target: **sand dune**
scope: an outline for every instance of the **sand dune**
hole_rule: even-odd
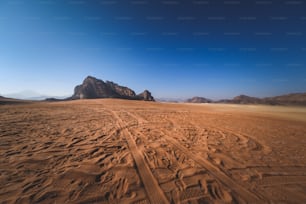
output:
[[[212,104],[202,105],[157,103],[108,99],[100,100],[84,100],[50,103],[50,102],[0,106],[0,203],[7,203],[269,203],[306,203],[306,109],[293,107],[252,106]]]

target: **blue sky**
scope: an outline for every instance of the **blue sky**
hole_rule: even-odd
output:
[[[241,94],[246,94],[260,97],[295,92],[305,92],[306,80],[306,3],[302,1],[275,0],[269,1],[199,1],[117,0],[109,1],[97,0],[80,1],[66,0],[0,0],[0,94],[16,93],[25,90],[30,90],[47,95],[59,96],[72,94],[75,85],[80,84],[88,74],[104,80],[110,80],[129,87],[138,92],[149,89],[155,97],[184,98],[195,96],[202,96],[214,99],[228,98]]]

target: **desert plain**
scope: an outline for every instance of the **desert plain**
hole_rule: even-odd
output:
[[[136,203],[140,204],[153,203],[306,203],[306,108],[296,107],[248,105],[159,103],[113,99],[98,99],[96,100],[80,100],[60,102],[33,102],[0,105],[0,203]]]

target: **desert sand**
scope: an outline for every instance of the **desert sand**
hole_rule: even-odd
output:
[[[98,100],[82,100],[62,102],[42,102],[23,104],[0,105],[0,203],[154,203],[306,203],[306,108],[298,107],[206,104],[176,104],[107,99]]]

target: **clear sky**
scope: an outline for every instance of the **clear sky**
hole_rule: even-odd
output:
[[[47,95],[59,96],[72,94],[75,85],[80,84],[88,74],[103,80],[110,80],[129,87],[138,92],[149,89],[155,97],[184,98],[195,96],[202,96],[214,99],[228,98],[241,94],[263,97],[293,92],[306,92],[306,1],[272,0],[259,1],[251,0],[237,1],[199,0],[89,0],[0,0],[0,94],[16,93],[25,90],[30,90]]]

